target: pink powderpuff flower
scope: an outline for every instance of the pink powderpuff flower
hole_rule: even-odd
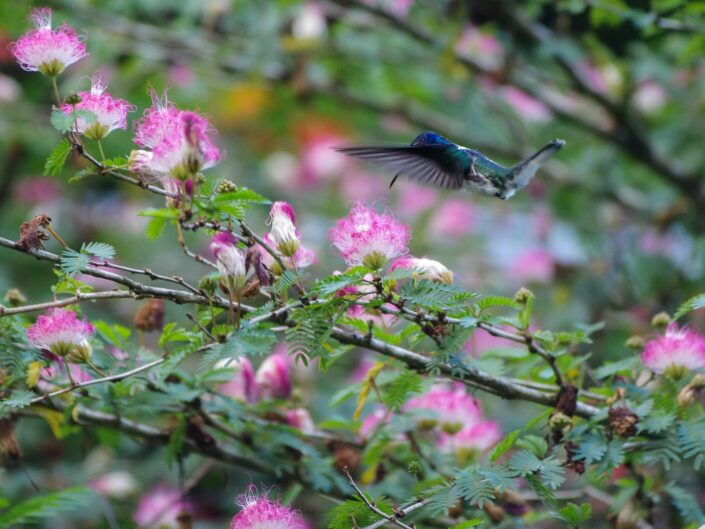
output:
[[[688,371],[705,367],[705,337],[693,330],[686,327],[679,328],[676,323],[671,323],[667,328],[664,335],[648,341],[641,355],[641,359],[644,365],[654,372],[676,377],[684,374]]]
[[[36,322],[27,329],[27,336],[30,344],[39,349],[48,350],[53,354],[65,359],[70,362],[82,363],[89,359],[92,351],[89,340],[94,334],[94,328],[86,319],[79,319],[74,311],[55,307],[37,318]]]
[[[255,380],[258,387],[261,398],[266,399],[285,399],[291,396],[292,388],[290,375],[288,358],[283,354],[279,353],[274,353],[267,357],[256,372]]]
[[[481,421],[464,427],[456,433],[452,434],[441,432],[438,443],[438,449],[444,453],[454,453],[458,455],[462,458],[467,458],[470,454],[478,452],[483,452],[493,447],[502,437],[501,431],[498,423],[491,421]]]
[[[547,251],[539,248],[525,250],[514,258],[507,270],[507,275],[514,281],[518,283],[529,282],[546,283],[551,281],[554,276],[555,268],[553,256]]]
[[[154,487],[143,495],[139,502],[136,510],[133,515],[133,520],[140,528],[179,529],[179,524],[178,520],[183,511],[187,512],[191,510],[191,506],[187,502],[183,500],[182,493],[177,489],[162,484]]]
[[[339,251],[348,265],[354,266],[363,264],[369,268],[376,269],[381,269],[388,260],[405,255],[408,251],[407,247],[411,237],[411,229],[391,215],[381,214],[359,202],[351,210],[348,216],[337,221],[336,226],[329,230],[329,239]]]
[[[51,29],[52,9],[42,8],[31,11],[30,18],[36,28],[30,31],[11,44],[10,51],[16,58],[20,66],[27,71],[38,71],[43,74],[52,77],[59,75],[68,66],[87,56],[86,46],[73,28],[66,24],[61,25],[56,31]]]
[[[296,408],[288,411],[286,417],[288,425],[299,430],[305,434],[311,434],[315,432],[315,425],[311,416],[308,410],[304,408]]]
[[[480,31],[476,27],[468,26],[455,44],[455,50],[457,54],[472,58],[488,69],[495,69],[501,66],[504,59],[504,49],[500,41],[492,34]]]
[[[299,157],[300,163],[296,172],[294,181],[300,186],[314,186],[332,179],[341,173],[351,165],[352,161],[338,153],[332,148],[346,143],[346,139],[340,135],[328,133],[318,133],[306,142]]]
[[[237,247],[237,240],[231,232],[218,232],[212,239],[210,245],[210,249],[215,259],[221,278],[232,291],[233,294],[240,293],[248,278],[248,272],[246,264],[246,257],[245,252]]]
[[[476,219],[476,214],[473,205],[465,199],[459,198],[450,198],[443,202],[437,210],[431,220],[429,229],[434,237],[447,238],[459,237],[468,234],[473,230]]]
[[[396,260],[390,267],[389,272],[399,269],[408,269],[413,271],[413,277],[419,279],[426,279],[433,281],[445,283],[450,285],[453,281],[453,272],[444,265],[438,261],[426,258],[419,258],[408,256]]]
[[[516,343],[493,335],[485,331],[477,329],[465,343],[463,349],[471,356],[475,358],[479,357],[483,354],[492,350],[499,349],[525,350],[523,347]],[[503,330],[511,331],[511,328],[508,327]]]
[[[219,392],[222,394],[237,400],[243,401],[251,404],[258,400],[258,389],[255,380],[255,374],[251,363],[247,357],[241,357],[237,358],[231,358],[222,360],[216,363],[216,368],[226,368],[234,371],[231,380],[219,386]]]
[[[145,149],[133,151],[130,156],[130,167],[133,171],[159,178],[172,176],[183,180],[198,172],[212,167],[220,161],[223,154],[211,140],[212,128],[207,119],[194,112],[179,110],[170,103],[165,94],[161,97],[152,91],[152,105],[135,124],[134,142]]]
[[[425,427],[432,428],[438,425],[441,431],[448,433],[456,433],[461,430],[463,426],[477,422],[481,416],[481,411],[475,399],[462,388],[449,389],[442,387],[437,387],[422,395],[409,400],[404,407],[404,412],[422,411],[424,416],[420,424]]]
[[[79,133],[93,140],[100,140],[116,129],[127,129],[127,113],[133,111],[136,107],[130,104],[124,99],[115,98],[106,92],[107,84],[98,76],[94,76],[91,81],[91,90],[78,92],[82,101],[74,105],[64,103],[60,109],[69,116],[74,110],[84,110],[95,114],[95,121],[89,122],[83,117],[79,115],[76,120],[76,127]]]
[[[248,489],[247,493],[238,497],[236,503],[242,510],[232,518],[229,529],[308,529],[308,526],[299,512],[291,508],[282,505],[277,501],[271,500],[264,495],[258,495],[256,488],[251,485]]]
[[[61,198],[60,186],[57,184],[56,179],[45,177],[34,177],[22,179],[16,184],[13,195],[15,199],[21,203],[34,206],[38,204],[45,204],[53,202]]]
[[[388,185],[377,175],[373,175],[357,170],[347,172],[340,180],[340,191],[346,202],[369,201],[373,200],[387,192]]]

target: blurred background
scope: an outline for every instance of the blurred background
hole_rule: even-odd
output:
[[[86,35],[90,56],[69,68],[60,78],[61,93],[88,89],[92,75],[100,71],[109,82],[109,92],[136,105],[134,121],[149,104],[148,89],[165,90],[176,105],[209,115],[228,157],[210,173],[251,188],[272,199],[290,201],[296,209],[304,243],[316,250],[320,261],[308,274],[319,278],[345,266],[327,242],[327,230],[356,200],[391,209],[413,227],[412,254],[440,260],[455,272],[456,284],[477,293],[511,295],[523,285],[536,293],[536,327],[556,330],[605,323],[590,349],[595,361],[624,357],[624,339],[647,329],[653,313],[673,309],[688,296],[702,291],[705,278],[705,192],[703,135],[705,127],[705,8],[702,3],[673,0],[533,0],[524,2],[459,0],[271,0],[263,3],[246,0],[64,0],[37,4],[54,8],[54,23],[67,22]],[[120,263],[196,278],[203,272],[181,254],[172,228],[154,243],[143,238],[147,220],[137,212],[162,205],[159,198],[110,179],[95,176],[69,183],[83,165],[74,159],[58,178],[42,177],[44,160],[59,138],[48,122],[52,93],[48,79],[20,70],[6,46],[29,28],[26,18],[32,2],[0,2],[0,236],[16,239],[20,223],[41,212],[50,215],[57,230],[70,245],[103,240],[115,246]],[[444,192],[400,180],[390,192],[390,173],[336,154],[329,147],[353,143],[410,142],[421,130],[432,130],[508,165],[557,137],[568,143],[526,190],[507,202],[479,196]],[[46,264],[0,249],[0,293],[18,286],[32,303],[47,300],[54,278]],[[91,306],[91,316],[130,326],[135,307],[127,301]],[[104,143],[107,157],[127,154],[133,147],[130,129],[112,133]],[[474,356],[498,344],[477,334],[466,346]],[[264,231],[266,209],[254,210],[250,225]],[[188,236],[191,248],[205,249],[206,235]],[[167,320],[180,318],[180,309],[167,306]]]

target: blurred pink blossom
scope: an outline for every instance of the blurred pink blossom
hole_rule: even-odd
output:
[[[378,407],[371,413],[364,418],[359,430],[359,438],[366,441],[372,437],[380,425],[384,424],[387,419],[387,411],[382,407]]]
[[[348,171],[341,179],[340,184],[340,191],[346,202],[371,201],[382,195],[388,189],[388,184],[382,175],[374,175],[357,170]]]
[[[634,103],[637,108],[645,114],[650,114],[658,112],[666,103],[668,96],[662,85],[652,80],[646,80],[639,84],[634,94]]]
[[[11,104],[18,100],[22,91],[21,85],[12,78],[4,74],[0,74],[0,104]]]
[[[464,425],[474,423],[481,417],[481,411],[475,399],[465,391],[463,387],[448,389],[444,387],[435,387],[425,394],[409,399],[402,409],[406,412],[422,410],[431,414],[431,418],[438,418],[441,430],[448,428],[460,428]]]
[[[413,218],[434,205],[440,195],[437,190],[429,186],[424,186],[409,182],[399,183],[400,192],[399,193],[398,207],[400,214],[405,217]]]
[[[494,35],[482,31],[472,26],[468,26],[455,44],[455,50],[457,54],[472,58],[487,68],[494,69],[500,67],[504,59],[504,49],[501,43]]]
[[[168,485],[160,484],[143,494],[133,515],[133,521],[142,528],[147,529],[157,528],[162,529],[179,529],[178,517],[182,512],[191,510],[191,506],[183,499],[180,491]]]
[[[506,85],[499,88],[499,93],[506,103],[511,106],[520,117],[528,121],[541,122],[548,122],[552,117],[552,111],[544,104],[525,92],[513,86]]]
[[[292,390],[292,386],[290,376],[288,357],[281,353],[273,353],[267,357],[256,372],[255,379],[261,398],[266,399],[284,399],[290,397]]]
[[[89,483],[89,487],[94,490],[105,496],[118,499],[122,499],[137,491],[138,486],[138,482],[130,473],[118,470],[101,475],[93,479]]]
[[[231,398],[249,403],[255,403],[258,399],[258,389],[255,380],[255,374],[251,363],[247,357],[239,357],[237,358],[225,359],[220,361],[216,364],[216,368],[226,368],[232,370],[232,378],[227,382],[219,386],[219,392]]]
[[[33,177],[20,180],[14,187],[14,198],[22,204],[33,205],[52,202],[60,198],[60,186],[54,179],[46,177]]]
[[[473,230],[476,217],[475,211],[473,205],[467,199],[461,198],[449,198],[440,204],[430,222],[429,229],[432,237],[457,237],[468,234]]]
[[[453,434],[441,432],[438,444],[438,448],[441,452],[448,453],[456,453],[468,451],[473,452],[483,452],[493,447],[502,437],[501,431],[498,423],[494,421],[481,421],[464,427],[458,432]]]
[[[507,276],[513,281],[517,283],[531,282],[544,283],[550,282],[554,276],[554,260],[552,256],[548,251],[538,248],[523,251],[513,258],[506,271]]]
[[[338,135],[321,133],[312,137],[305,142],[300,154],[298,167],[295,177],[296,184],[306,186],[314,186],[333,179],[351,166],[351,161],[346,157],[331,148],[346,144],[346,138]]]
[[[311,416],[308,410],[304,408],[295,408],[287,412],[287,421],[288,425],[299,430],[305,434],[311,434],[315,432],[315,425]]]
[[[190,67],[180,64],[174,64],[169,68],[168,73],[169,85],[171,85],[182,88],[186,87],[192,84],[196,78],[196,77],[193,71]]]

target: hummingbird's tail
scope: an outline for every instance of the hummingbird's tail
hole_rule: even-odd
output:
[[[511,173],[511,178],[516,189],[520,189],[526,186],[546,160],[559,150],[565,145],[565,141],[561,139],[554,139],[535,153],[520,162],[513,167]]]

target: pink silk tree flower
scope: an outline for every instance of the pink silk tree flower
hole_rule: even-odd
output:
[[[274,353],[267,357],[257,370],[255,378],[261,398],[269,400],[274,399],[284,399],[291,396],[292,388],[288,359],[284,354],[278,353]]]
[[[241,292],[248,278],[248,271],[246,265],[246,255],[244,251],[237,247],[237,240],[232,233],[226,232],[218,232],[212,239],[210,246],[211,251],[216,260],[216,264],[222,280],[234,295]]]
[[[107,86],[99,76],[94,76],[91,81],[91,90],[78,92],[82,101],[74,105],[64,103],[60,108],[66,115],[70,114],[75,110],[84,110],[93,113],[96,119],[90,123],[83,117],[79,115],[76,120],[76,127],[79,133],[93,140],[100,140],[116,129],[125,129],[127,125],[127,113],[136,108],[123,99],[115,98],[105,91]]]
[[[502,437],[499,425],[493,421],[483,421],[463,427],[458,433],[452,434],[441,432],[438,443],[438,449],[444,453],[455,453],[462,459],[466,459],[475,453],[483,452],[493,447]]]
[[[504,86],[499,89],[500,95],[508,105],[512,107],[517,114],[523,119],[527,121],[540,122],[547,122],[551,120],[553,115],[551,110],[544,104],[527,93],[513,86]]]
[[[178,520],[180,516],[185,510],[187,512],[191,510],[190,504],[183,500],[182,494],[178,489],[165,485],[157,485],[148,491],[141,497],[136,510],[133,514],[133,520],[140,528],[179,529],[180,526]]]
[[[546,250],[539,248],[534,248],[523,251],[513,259],[507,270],[507,275],[514,281],[518,283],[527,282],[547,283],[553,279],[555,267],[553,256]]]
[[[295,226],[296,218],[293,207],[288,202],[278,201],[272,205],[270,212],[269,221],[271,225],[271,231],[269,235],[274,244],[276,249],[283,255],[287,257],[292,257],[299,248],[301,244],[298,231]]]
[[[258,495],[254,486],[249,486],[247,493],[237,498],[236,503],[241,509],[232,519],[229,529],[308,529],[308,526],[299,512],[291,508],[282,505],[277,501],[271,500],[264,495]]]
[[[367,440],[371,438],[381,425],[385,423],[388,418],[388,412],[382,407],[378,407],[371,413],[364,418],[359,430],[359,437],[363,440]]]
[[[449,198],[441,203],[435,212],[430,222],[429,229],[433,236],[442,238],[451,237],[458,237],[469,234],[474,229],[476,222],[476,212],[473,205],[465,199],[461,198]]]
[[[462,429],[464,425],[475,423],[481,418],[481,412],[476,400],[461,388],[448,389],[439,386],[420,396],[410,399],[403,408],[405,412],[419,411],[426,412],[420,423],[423,427],[432,428],[438,425],[441,431],[451,434],[456,433]]]
[[[255,380],[255,374],[251,363],[247,357],[240,357],[238,358],[231,358],[222,360],[216,363],[216,368],[226,368],[234,372],[231,380],[219,386],[219,392],[222,394],[237,400],[243,401],[251,404],[258,400],[258,389]]]
[[[399,269],[408,269],[412,271],[415,278],[445,283],[450,285],[453,281],[453,272],[444,265],[438,261],[426,258],[419,258],[408,256],[396,260],[390,267],[389,272]]]
[[[173,177],[184,180],[196,173],[214,166],[221,160],[222,154],[211,138],[213,130],[208,120],[195,112],[179,110],[170,103],[165,95],[160,97],[152,91],[152,106],[144,112],[143,117],[135,124],[134,142],[143,149],[133,151],[130,156],[130,170],[158,178]]]
[[[286,417],[288,425],[299,430],[305,434],[311,434],[315,432],[315,425],[311,416],[308,410],[304,408],[295,408],[287,412]]]
[[[10,51],[16,58],[20,66],[27,71],[37,71],[50,77],[56,77],[68,66],[87,56],[86,46],[73,28],[65,23],[55,30],[51,28],[52,10],[48,8],[34,9],[30,15],[30,19],[36,27],[21,37],[10,46]]]
[[[377,270],[383,267],[388,260],[405,255],[409,251],[407,247],[411,237],[411,229],[391,215],[382,214],[358,202],[351,210],[348,216],[337,221],[336,226],[329,230],[329,239],[339,251],[348,265],[354,266],[363,264],[369,268]]]
[[[697,332],[685,327],[678,328],[677,324],[671,323],[667,328],[665,334],[647,342],[641,357],[643,364],[655,373],[663,374],[674,377],[682,376],[688,371],[705,367],[705,337]]]
[[[69,362],[82,363],[90,359],[92,348],[88,340],[94,335],[94,328],[86,319],[79,319],[74,311],[55,307],[37,318],[36,322],[27,329],[27,336],[30,344],[39,349],[47,350]]]

